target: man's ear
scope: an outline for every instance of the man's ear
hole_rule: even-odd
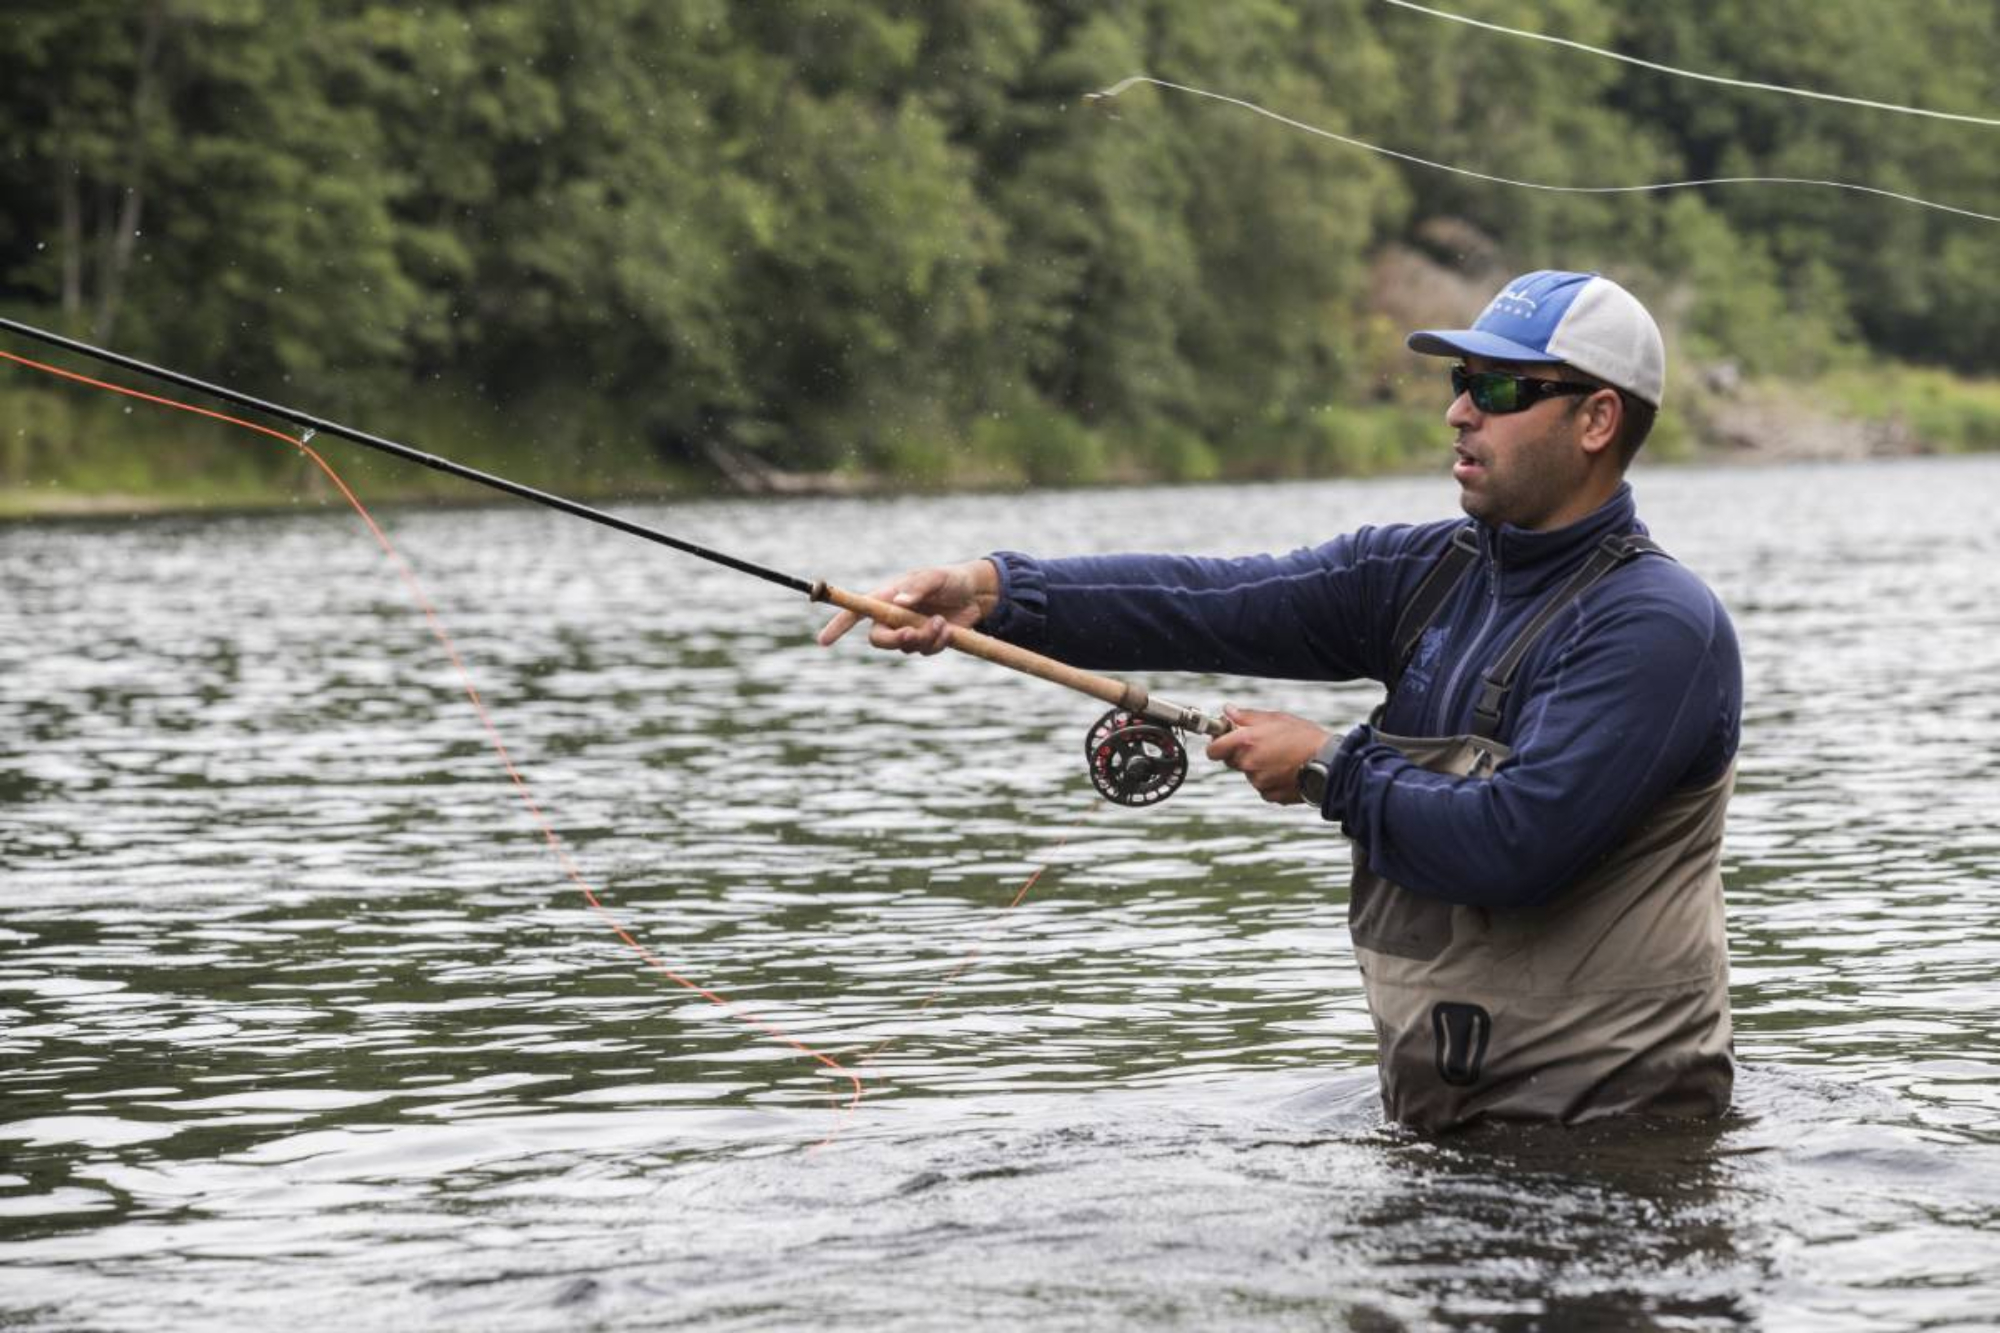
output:
[[[1614,389],[1604,388],[1583,398],[1579,413],[1583,418],[1580,442],[1588,453],[1597,454],[1609,448],[1618,438],[1623,422],[1623,400]]]

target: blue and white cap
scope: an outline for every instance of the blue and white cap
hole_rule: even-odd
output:
[[[1661,332],[1644,306],[1622,286],[1597,274],[1544,270],[1517,277],[1495,296],[1469,330],[1420,330],[1409,335],[1407,345],[1417,353],[1441,356],[1477,356],[1510,362],[1563,363],[1658,407],[1664,390],[1665,354]]]

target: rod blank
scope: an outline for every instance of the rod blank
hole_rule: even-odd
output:
[[[884,623],[902,626],[922,624],[925,617],[908,609],[748,561],[564,497],[434,455],[387,438],[27,324],[0,315],[0,328],[87,358],[194,391],[294,425],[312,433],[326,434],[661,545],[760,579]],[[948,641],[953,649],[1060,685],[1181,730],[1219,736],[1230,730],[1230,723],[1151,696],[1141,685],[1090,672],[968,629],[953,627]]]

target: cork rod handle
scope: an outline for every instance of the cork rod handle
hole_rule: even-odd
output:
[[[1146,707],[1147,693],[1141,686],[1077,668],[981,633],[955,625],[950,627],[948,643],[953,649],[1076,690],[1110,704],[1137,711]],[[895,604],[821,582],[813,586],[812,600],[830,604],[881,623],[902,627],[915,627],[926,623],[926,616]]]
[[[956,650],[1071,689],[1133,712],[1184,730],[1219,736],[1232,729],[1226,719],[1209,717],[1196,710],[1152,698],[1142,685],[1087,671],[975,631],[951,625],[947,644]],[[878,622],[901,627],[917,627],[928,619],[921,613],[872,597],[848,591],[821,581],[811,586],[811,600],[826,603]]]

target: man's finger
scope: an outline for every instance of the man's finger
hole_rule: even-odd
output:
[[[828,621],[817,634],[816,641],[820,647],[830,647],[858,624],[861,617],[853,612],[842,609]]]
[[[1242,727],[1240,718],[1232,715],[1233,710],[1225,708],[1224,715],[1237,724],[1234,729],[1210,741],[1205,752],[1209,759],[1233,768],[1237,766],[1232,761],[1251,740]]]
[[[914,631],[920,643],[919,651],[927,655],[934,655],[943,651],[949,646],[951,639],[951,626],[945,617],[933,615],[921,631]]]
[[[820,647],[830,646],[846,634],[865,618],[859,613],[842,609],[826,623],[816,637]],[[916,599],[904,586],[911,576],[906,576],[879,586],[868,595],[875,600],[890,601],[900,605],[907,605]],[[879,633],[871,631],[870,642],[879,647],[898,646],[884,641]]]
[[[911,654],[935,655],[949,645],[950,627],[943,617],[932,616],[918,626],[896,626],[878,622],[870,632],[870,643],[875,647],[900,651]]]
[[[1245,751],[1250,747],[1250,738],[1239,728],[1208,742],[1208,757],[1230,769],[1241,769]]]
[[[909,631],[900,626],[878,621],[872,624],[869,633],[869,641],[872,646],[883,649],[909,651]]]

